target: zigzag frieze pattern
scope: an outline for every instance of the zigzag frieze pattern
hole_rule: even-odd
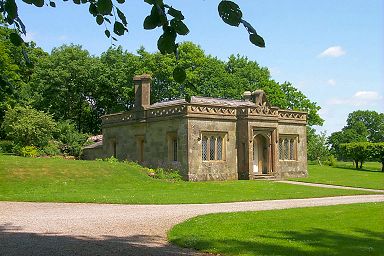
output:
[[[264,105],[263,105],[253,108],[249,108],[248,114],[251,115],[264,115],[277,116],[278,114],[278,110],[272,109]]]
[[[279,117],[283,119],[293,119],[306,120],[306,114],[304,113],[291,112],[285,111],[279,111]]]
[[[132,120],[136,117],[135,116],[133,113],[124,113],[124,114],[108,116],[104,117],[103,123],[113,123]]]
[[[209,106],[192,106],[188,109],[190,113],[203,114],[225,115],[235,115],[236,113],[236,109],[223,107]]]
[[[185,113],[186,107],[186,106],[182,105],[184,106],[177,106],[164,108],[154,109],[148,111],[148,117],[158,117],[171,116],[180,114]]]

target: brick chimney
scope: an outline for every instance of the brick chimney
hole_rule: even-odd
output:
[[[137,109],[143,109],[149,106],[150,104],[150,87],[152,79],[150,75],[146,74],[142,74],[144,75],[138,75],[133,78],[135,87],[135,103],[134,107]]]

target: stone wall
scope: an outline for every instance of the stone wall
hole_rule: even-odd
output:
[[[203,119],[191,118],[188,121],[189,138],[188,136],[189,152],[189,159],[188,157],[189,169],[188,180],[193,181],[222,180],[238,180],[237,165],[236,127],[236,120]],[[225,139],[224,146],[225,144],[224,152],[225,158],[221,161],[203,161],[202,156],[202,134],[223,134]]]
[[[172,118],[153,121],[123,123],[120,125],[116,124],[112,125],[107,125],[103,127],[104,145],[103,144],[106,157],[115,155],[120,160],[127,160],[141,162],[143,165],[151,167],[177,168],[185,179],[187,179],[188,166],[187,165],[187,123],[185,118]],[[171,134],[176,136],[178,150],[176,163],[169,158],[169,140]],[[143,147],[142,151],[139,147]]]
[[[306,125],[284,124],[279,124],[278,129],[278,136],[291,135],[297,135],[297,148],[296,152],[297,156],[297,159],[293,161],[289,160],[279,160],[278,151],[276,155],[277,163],[277,178],[282,178],[280,179],[289,178],[305,177],[308,175],[307,168],[307,152],[306,129]],[[276,148],[278,148],[278,141],[276,144]]]

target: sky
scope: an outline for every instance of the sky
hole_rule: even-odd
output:
[[[239,54],[245,56],[270,70],[272,78],[279,82],[289,81],[312,101],[321,106],[320,115],[325,121],[323,127],[315,127],[319,131],[325,131],[329,134],[344,128],[348,114],[356,110],[372,110],[383,113],[384,109],[384,0],[325,0],[319,1],[297,0],[236,0],[243,12],[243,18],[253,25],[266,42],[266,48],[258,48],[249,42],[247,33],[244,27],[232,27],[225,24],[217,14],[217,7],[219,0],[193,0],[185,1],[165,0],[164,2],[183,12],[190,33],[186,36],[178,36],[179,41],[191,41],[201,46],[206,53],[224,60],[232,54]],[[33,40],[47,52],[63,44],[80,44],[93,55],[99,55],[111,46],[111,41],[104,36],[104,26],[98,26],[93,17],[88,12],[88,4],[79,6],[70,2],[56,1],[57,8],[46,7],[38,8],[18,1],[19,15],[27,27],[26,41]],[[127,15],[129,33],[119,38],[117,44],[133,54],[141,46],[152,52],[156,51],[156,42],[161,32],[160,29],[148,31],[143,29],[143,21],[150,12],[151,7],[142,0],[126,0],[125,4],[117,6]]]

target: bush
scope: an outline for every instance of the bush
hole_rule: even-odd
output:
[[[60,142],[51,140],[53,141],[49,141],[47,145],[42,148],[41,150],[44,155],[51,156],[55,156],[60,154],[61,153],[60,148]]]
[[[38,149],[34,146],[24,146],[19,148],[17,153],[22,156],[25,157],[35,157],[39,156],[39,152]]]
[[[1,140],[0,143],[0,153],[13,153],[13,149],[14,145],[12,141],[6,140]]]
[[[178,170],[168,169],[159,168],[153,169],[147,168],[145,169],[148,175],[154,178],[159,179],[176,181],[180,181],[182,180],[182,176],[180,175]]]
[[[54,132],[56,125],[51,115],[45,113],[34,109],[29,107],[25,107],[17,106],[16,108],[10,109],[6,111],[2,127],[6,135],[6,138],[23,147],[32,145],[38,147],[42,147],[48,144],[48,143],[52,138],[52,133]]]
[[[58,123],[56,131],[54,133],[54,138],[62,143],[60,149],[63,154],[78,157],[80,156],[82,149],[87,140],[88,136],[89,135],[78,132],[74,124],[68,121],[62,121]]]
[[[332,167],[336,166],[337,162],[337,160],[335,156],[334,155],[330,155],[328,159],[328,165],[330,166],[334,166]]]

